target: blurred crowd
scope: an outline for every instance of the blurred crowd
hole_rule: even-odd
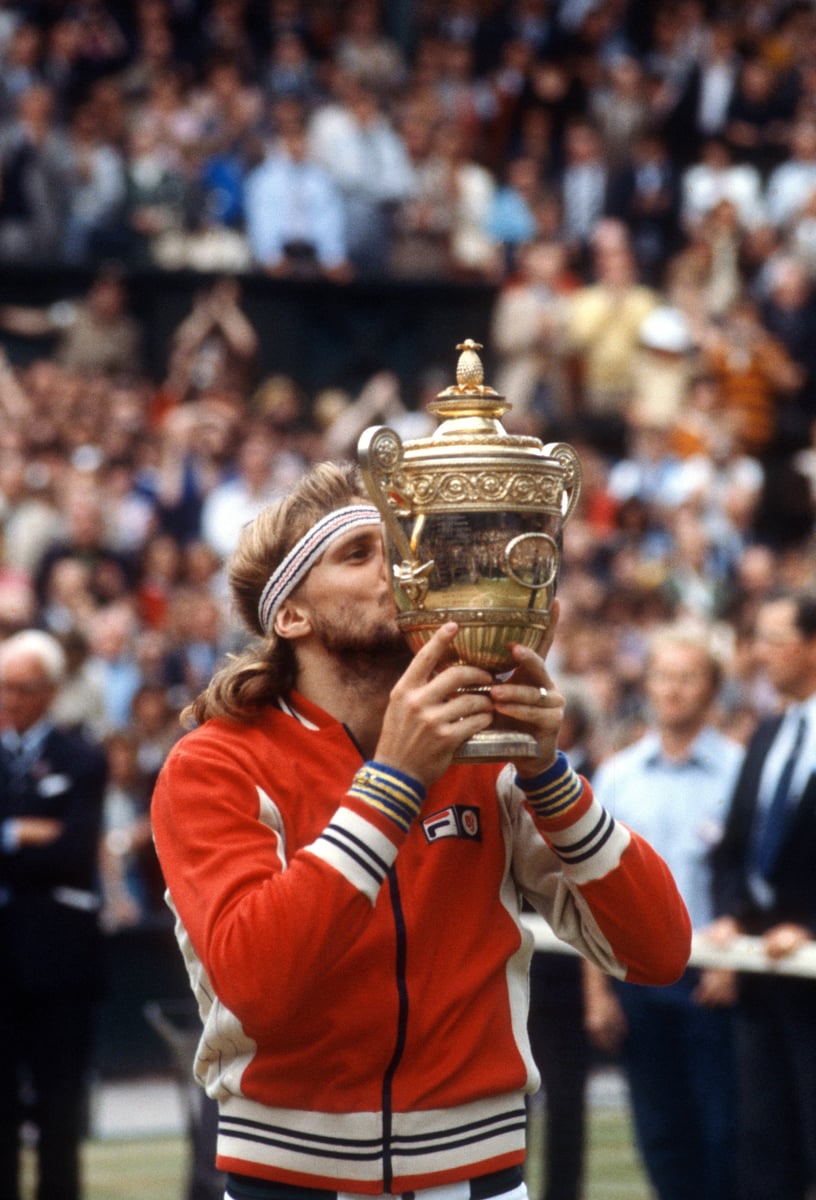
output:
[[[685,250],[671,274],[705,280],[720,306],[726,304],[729,260],[735,255],[755,274],[773,249],[790,248],[810,271],[814,261],[812,180],[816,162],[816,74],[813,67],[814,19],[810,4],[788,0],[433,0],[135,0],[5,0],[0,7],[0,259],[17,262],[84,263],[114,257],[130,263],[303,274],[500,280],[515,268],[519,246],[537,236],[560,238],[574,263],[583,268],[593,226],[604,213],[618,216],[630,226],[639,270],[649,283],[661,282],[672,259]]]
[[[370,277],[490,283],[495,289],[486,380],[513,401],[507,431],[572,442],[583,462],[583,497],[566,530],[560,586],[562,617],[552,663],[595,763],[636,738],[646,722],[643,675],[648,634],[666,619],[699,623],[715,633],[726,667],[717,721],[742,740],[777,698],[751,656],[750,627],[757,604],[779,584],[815,586],[813,534],[816,511],[816,15],[810,3],[739,0],[497,0],[301,2],[297,0],[140,0],[128,5],[85,0],[0,3],[0,263],[85,265],[95,273],[86,294],[45,307],[0,306],[0,342],[51,335],[53,353],[0,360],[0,635],[35,625],[59,636],[72,664],[57,716],[106,743],[111,767],[104,859],[109,927],[118,928],[163,910],[146,815],[153,778],[180,729],[177,716],[242,636],[226,603],[225,566],[240,527],[318,459],[348,457],[365,425],[385,421],[410,438],[435,426],[424,405],[454,377],[429,371],[407,398],[386,362],[357,395],[336,387],[309,396],[296,378],[259,375],[258,334],[241,303],[247,271],[342,281]],[[200,268],[203,286],[175,332],[159,382],[144,371],[139,324],[128,308],[129,269]]]

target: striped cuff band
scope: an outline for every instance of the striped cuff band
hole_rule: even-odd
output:
[[[349,794],[361,800],[380,811],[406,833],[419,811],[425,796],[425,789],[418,781],[390,766],[371,761],[364,764],[355,775]]]
[[[572,768],[564,754],[559,751],[555,763],[545,771],[535,777],[526,779],[516,775],[516,783],[525,793],[528,803],[539,820],[561,819],[574,804],[580,799],[583,789],[582,781]]]

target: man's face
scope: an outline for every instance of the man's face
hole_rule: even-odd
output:
[[[13,656],[0,669],[0,718],[3,724],[22,734],[44,717],[49,709],[55,693],[55,688],[38,659],[30,654]]]
[[[816,688],[816,638],[804,638],[796,626],[794,600],[782,599],[764,604],[759,608],[754,633],[754,651],[756,660],[780,695],[788,699],[806,699]]]
[[[659,728],[678,732],[690,730],[703,722],[713,697],[713,681],[711,668],[704,650],[693,645],[677,644],[666,644],[654,648],[646,678],[646,690]]]
[[[313,631],[329,651],[346,660],[381,657],[408,661],[409,653],[396,621],[396,607],[387,575],[381,531],[378,525],[351,530],[331,544],[296,592],[297,602],[307,610]]]

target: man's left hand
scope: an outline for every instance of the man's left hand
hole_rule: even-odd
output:
[[[769,929],[763,937],[763,947],[768,958],[779,959],[786,957],[802,947],[810,938],[810,932],[806,927],[791,923],[783,923]]]
[[[513,656],[518,665],[510,681],[492,685],[490,693],[496,713],[512,722],[512,728],[531,734],[540,746],[540,757],[524,757],[514,761],[518,774],[526,778],[533,778],[552,765],[556,757],[558,739],[564,715],[565,699],[557,689],[545,666],[545,658],[553,642],[558,616],[558,602],[554,600],[549,629],[537,651],[519,644],[512,646]]]

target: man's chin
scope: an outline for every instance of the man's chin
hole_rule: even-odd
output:
[[[412,654],[404,637],[397,627],[392,630],[384,630],[370,640],[366,647],[360,646],[361,650],[374,660],[394,665],[406,666],[412,658]]]
[[[397,625],[389,622],[376,627],[366,634],[361,631],[355,634],[345,629],[341,632],[326,630],[320,630],[326,648],[347,664],[352,664],[369,669],[373,667],[397,667],[404,668],[411,660],[412,654],[402,633]]]

